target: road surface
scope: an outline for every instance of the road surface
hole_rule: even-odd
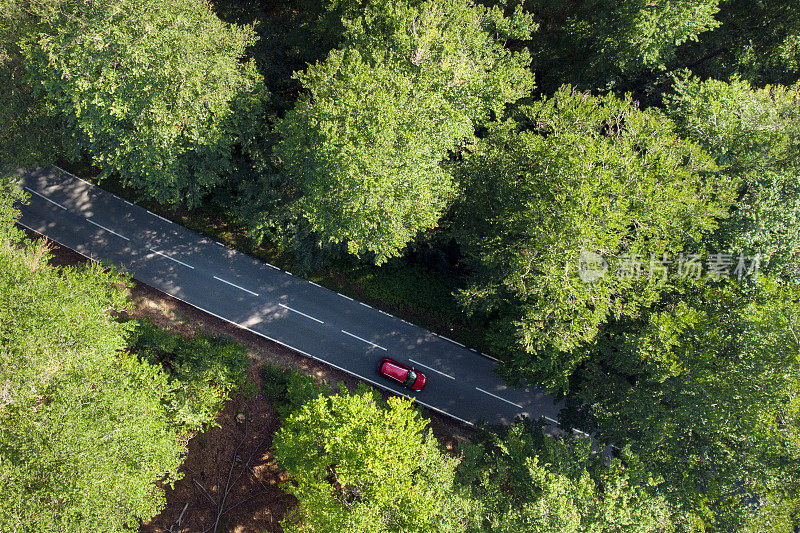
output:
[[[31,197],[21,207],[20,224],[86,256],[106,260],[130,273],[134,278],[224,320],[353,375],[373,385],[416,400],[420,404],[469,424],[481,422],[508,424],[519,414],[554,424],[561,406],[552,397],[534,388],[511,388],[493,373],[497,362],[468,348],[357,301],[234,250],[165,219],[59,169],[52,167],[18,170],[19,184]],[[376,375],[377,362],[386,355],[424,371],[429,381],[422,392],[412,392]]]

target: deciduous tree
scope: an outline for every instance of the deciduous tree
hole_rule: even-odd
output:
[[[464,459],[458,470],[457,481],[471,487],[472,494],[481,504],[482,523],[474,530],[489,533],[577,533],[622,531],[630,533],[647,533],[671,531],[673,510],[659,492],[661,481],[648,473],[644,465],[629,454],[607,461],[600,455],[592,452],[590,441],[584,437],[552,437],[543,435],[539,428],[519,421],[511,427],[480,431],[474,442],[463,446]]]
[[[576,394],[592,408],[600,440],[627,445],[656,474],[663,477],[662,493],[681,512],[678,524],[684,529],[738,530],[748,525],[757,529],[760,521],[771,522],[776,530],[792,531],[800,505],[797,488],[800,465],[799,386],[800,365],[798,335],[800,288],[763,277],[759,283],[702,279],[667,295],[638,319],[622,321],[609,325],[573,382]]]
[[[231,116],[231,103],[241,94],[251,90],[257,79],[252,63],[242,60],[245,50],[254,40],[252,29],[225,24],[216,17],[208,4],[197,0],[158,1],[108,0],[86,2],[79,0],[32,2],[17,0],[11,3],[29,17],[29,31],[17,37],[26,59],[26,76],[33,80],[37,94],[45,102],[49,111],[61,119],[70,138],[64,143],[74,158],[85,150],[106,175],[115,175],[159,201],[197,204],[213,185],[219,183],[231,166],[231,154],[235,137],[226,121]]]
[[[309,401],[290,415],[276,435],[274,446],[277,458],[293,479],[284,486],[300,500],[296,514],[283,522],[286,531],[342,532],[463,531],[470,516],[468,503],[457,494],[453,484],[454,470],[458,461],[442,453],[437,442],[409,401],[398,397],[389,397],[387,406],[379,406],[375,393],[363,392],[351,395],[345,391],[331,396],[323,395]]]
[[[713,78],[723,80],[736,76],[762,87],[768,84],[794,84],[800,75],[800,4],[793,0],[774,0],[759,2],[748,0],[727,0],[719,3],[720,8],[716,18],[721,24],[713,30],[700,34],[697,40],[685,43],[678,49],[675,66],[688,68],[701,79]]]
[[[723,172],[738,184],[738,201],[729,219],[717,233],[714,245],[720,252],[731,253],[761,254],[763,269],[784,278],[796,280],[800,278],[800,161],[800,84],[791,87],[771,86],[759,89],[742,80],[735,79],[729,82],[682,77],[675,82],[676,94],[666,97],[669,114],[676,120],[685,135],[699,143],[716,158]]]
[[[564,83],[570,83],[582,89],[607,90],[645,74],[659,73],[675,62],[677,48],[683,43],[696,40],[700,34],[720,26],[715,16],[719,8],[720,0],[688,0],[677,2],[666,0],[613,0],[562,2],[550,2],[546,0],[535,0],[524,4],[541,22],[540,30],[533,35],[531,50],[535,70],[542,73],[542,84],[548,95]]]
[[[508,354],[507,367],[517,369],[534,382],[562,391],[582,356],[576,348],[595,339],[599,327],[611,317],[631,316],[657,299],[670,282],[663,274],[662,260],[697,245],[726,213],[733,192],[731,184],[717,178],[714,162],[698,145],[678,137],[670,120],[654,109],[640,110],[635,103],[610,96],[593,97],[564,88],[553,97],[523,108],[519,120],[492,124],[487,136],[464,160],[457,171],[464,190],[464,202],[458,206],[455,225],[460,242],[475,261],[476,276],[460,297],[470,310],[484,313],[494,320],[493,339],[499,353]],[[582,279],[578,261],[587,254],[607,262],[607,271],[600,271],[597,279]]]
[[[126,351],[126,325],[116,321],[109,312],[126,308],[125,278],[94,263],[86,267],[52,268],[48,263],[48,247],[22,239],[7,229],[12,196],[4,186],[0,192],[0,285],[0,530],[59,531],[122,531],[158,513],[164,506],[164,492],[157,482],[174,482],[184,453],[184,433],[164,407],[171,389],[160,367],[147,364]]]
[[[519,10],[509,19],[497,8],[490,9],[466,0],[429,0],[422,2],[368,2],[350,18],[343,20],[346,30],[344,44],[322,61],[297,74],[307,92],[277,127],[282,139],[276,150],[287,171],[303,189],[302,212],[323,238],[346,243],[351,253],[370,254],[378,264],[395,255],[420,231],[434,226],[454,194],[453,182],[440,166],[450,151],[472,136],[475,126],[492,114],[502,112],[504,105],[526,95],[532,85],[527,52],[514,52],[504,47],[504,39],[527,37],[533,25]]]
[[[36,94],[34,81],[27,75],[26,64],[26,56],[22,41],[35,28],[34,21],[23,8],[22,3],[15,0],[2,0],[0,4],[0,172],[15,168],[21,165],[51,160],[58,153],[61,146],[61,125],[49,110],[47,104]]]

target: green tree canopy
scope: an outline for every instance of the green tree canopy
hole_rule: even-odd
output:
[[[682,77],[676,81],[676,93],[666,98],[669,114],[674,117],[684,134],[698,142],[718,160],[723,172],[738,183],[738,201],[730,217],[717,234],[715,246],[728,253],[762,254],[766,271],[787,279],[800,280],[800,159],[800,83],[790,87],[770,86],[760,89],[752,87],[748,82],[735,79],[729,82]]]
[[[33,82],[27,74],[25,52],[22,46],[22,41],[34,28],[34,23],[23,8],[22,3],[15,0],[0,1],[0,173],[14,168],[20,165],[50,160],[58,151],[61,145],[61,124],[52,115],[43,99],[37,97]]]
[[[649,474],[641,463],[628,454],[608,462],[599,454],[592,452],[590,441],[583,437],[557,438],[546,436],[528,423],[518,422],[511,427],[479,432],[475,442],[463,446],[464,459],[458,470],[457,481],[471,487],[473,497],[480,501],[483,520],[479,530],[488,533],[590,533],[612,532],[645,533],[671,531],[672,510],[658,491],[660,483]]]
[[[426,422],[411,405],[411,401],[391,396],[386,407],[378,403],[374,392],[350,394],[345,391],[331,396],[321,395],[307,402],[289,416],[275,437],[274,446],[276,457],[292,478],[284,487],[299,499],[297,514],[283,521],[285,531],[308,531],[331,533],[346,531],[357,533],[463,531],[469,516],[467,503],[456,494],[453,483],[457,460],[442,453],[430,430],[425,431]]]
[[[304,191],[299,211],[325,239],[346,243],[350,252],[357,254],[371,253],[378,264],[397,254],[421,230],[434,227],[455,191],[451,180],[440,166],[449,151],[473,135],[474,128],[493,113],[501,113],[505,104],[525,96],[533,85],[527,52],[516,53],[504,47],[504,39],[526,37],[532,29],[531,20],[518,10],[508,19],[499,8],[489,8],[464,0],[428,0],[424,2],[366,2],[353,18],[343,20],[346,29],[344,44],[323,60],[297,75],[307,92],[277,126],[282,139],[276,152],[288,172]]]
[[[676,67],[685,67],[701,78],[728,79],[733,76],[738,76],[758,86],[770,84],[793,84],[800,76],[800,4],[794,0],[773,0],[765,1],[739,0],[726,0],[720,3],[720,10],[715,17],[721,24],[712,31],[702,33],[696,41],[684,43],[677,51]]]
[[[680,512],[680,527],[730,531],[770,522],[776,531],[790,531],[800,509],[800,427],[798,423],[800,411],[800,344],[798,340],[800,288],[763,277],[758,284],[702,279],[666,295],[639,318],[610,324],[574,379],[573,391],[592,408],[601,441],[630,445],[630,450],[666,481],[661,491]]]
[[[48,265],[48,249],[41,241],[34,243],[9,234],[12,195],[5,186],[0,193],[0,308],[0,530],[58,531],[121,531],[157,514],[165,504],[163,490],[156,482],[174,482],[184,453],[183,433],[163,407],[170,389],[166,376],[159,367],[149,365],[125,351],[127,326],[116,321],[109,312],[125,309],[128,303],[122,276],[93,263],[85,267],[54,268]]]
[[[678,47],[683,43],[697,39],[698,35],[719,26],[715,16],[719,8],[720,0],[686,0],[677,2],[666,0],[611,0],[564,2],[551,2],[547,0],[524,2],[526,9],[535,14],[541,24],[531,43],[534,67],[542,76],[543,87],[548,93],[554,91],[563,83],[570,83],[583,89],[606,90],[644,73],[661,71],[673,63]]]
[[[640,110],[633,102],[609,96],[594,97],[572,91],[568,86],[552,97],[523,108],[518,122],[508,121],[492,125],[486,138],[467,155],[457,171],[465,193],[456,215],[457,237],[475,261],[476,277],[460,297],[471,311],[480,311],[494,320],[493,337],[498,353],[510,354],[515,360],[506,362],[534,381],[562,390],[582,356],[576,348],[595,339],[599,327],[611,317],[631,316],[655,300],[669,283],[658,269],[650,277],[651,259],[657,262],[697,245],[706,233],[716,227],[716,217],[724,217],[732,195],[732,184],[716,178],[714,161],[698,146],[677,136],[671,121],[655,110]],[[582,280],[578,269],[581,253],[597,254],[610,264],[607,272],[596,280]]]
[[[79,0],[32,2],[13,0],[10,6],[27,14],[28,31],[17,38],[26,60],[26,75],[34,81],[35,94],[44,99],[50,112],[61,118],[71,139],[65,143],[75,157],[84,149],[106,175],[114,174],[159,201],[197,204],[210,187],[218,183],[229,167],[234,137],[227,122],[231,114],[231,102],[251,89],[257,80],[252,63],[242,61],[245,48],[254,42],[252,29],[225,24],[216,17],[208,3],[196,0],[157,1],[107,0],[84,2]]]

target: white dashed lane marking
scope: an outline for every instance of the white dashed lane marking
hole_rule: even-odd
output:
[[[452,376],[433,368],[423,364],[419,362],[409,358],[409,361],[417,365],[437,373],[442,375],[453,380],[457,379],[456,378]]]
[[[279,304],[279,306],[283,307],[283,308],[300,315],[315,321],[321,324],[324,324],[324,322],[312,316],[292,308],[288,306],[283,304]]]
[[[254,296],[259,296],[259,294],[255,292],[249,290],[245,288],[226,280],[213,275],[214,279],[215,279],[222,282],[239,289],[250,294]]]
[[[92,224],[106,231],[115,235],[127,241],[130,241],[130,239],[96,222],[95,222],[89,218],[86,218],[87,221]]]
[[[439,335],[437,334],[439,337],[450,342],[462,347],[465,347],[465,345],[463,344],[448,338],[442,335]]]
[[[507,403],[515,406],[521,409],[523,408],[523,406],[489,392],[478,387],[475,387],[476,389],[477,390]]]
[[[148,248],[150,251],[168,259],[181,265],[194,270],[194,266],[188,264],[171,257],[168,255],[153,249],[149,248]]]
[[[147,211],[148,213],[170,224],[174,224],[173,223],[172,221],[154,213],[148,210]]]
[[[382,350],[387,351],[387,349],[381,346],[363,338],[353,334],[345,330],[341,330],[342,332],[343,333],[373,346]]]
[[[35,191],[25,186],[24,189],[33,194],[51,203],[64,210],[67,210],[67,208],[60,204]]]

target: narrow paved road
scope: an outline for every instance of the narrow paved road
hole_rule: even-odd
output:
[[[126,270],[136,279],[207,312],[399,395],[414,398],[418,403],[470,424],[481,421],[508,424],[519,414],[555,423],[561,406],[542,391],[532,388],[513,388],[504,384],[493,372],[496,362],[463,346],[390,315],[217,243],[61,170],[53,167],[17,171],[20,185],[31,196],[21,208],[20,224],[88,257],[106,260]],[[385,355],[412,365],[427,374],[428,384],[422,392],[414,393],[379,377],[376,372],[379,359]]]

